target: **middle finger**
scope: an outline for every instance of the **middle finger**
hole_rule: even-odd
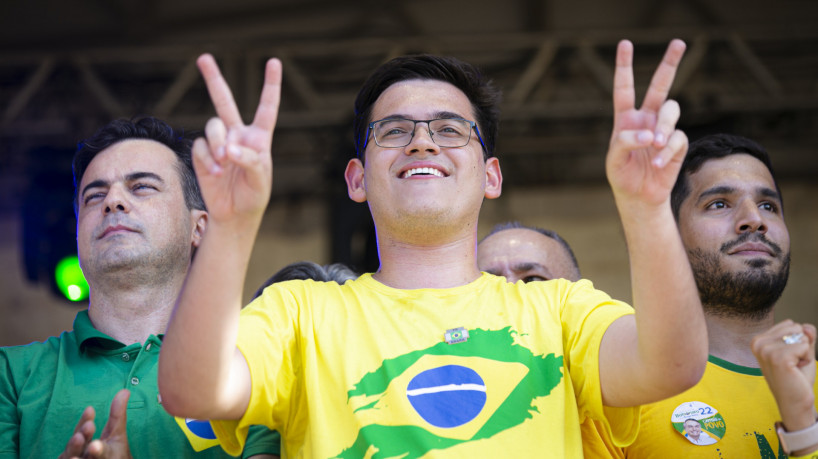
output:
[[[641,109],[657,113],[666,100],[672,85],[677,70],[682,57],[686,48],[685,44],[682,40],[674,39],[670,43],[662,60],[652,77],[650,85],[646,93]]]

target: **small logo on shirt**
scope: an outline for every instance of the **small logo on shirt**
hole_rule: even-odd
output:
[[[463,327],[457,327],[459,328],[450,329],[445,332],[444,337],[445,342],[449,344],[454,344],[464,342],[468,340],[469,336],[469,332]]]

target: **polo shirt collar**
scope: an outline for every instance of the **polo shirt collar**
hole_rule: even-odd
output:
[[[87,310],[83,310],[78,312],[74,322],[73,326],[77,341],[81,350],[84,351],[86,347],[91,346],[111,350],[126,347],[123,343],[96,329],[91,321]],[[160,340],[165,336],[161,334],[156,337]]]

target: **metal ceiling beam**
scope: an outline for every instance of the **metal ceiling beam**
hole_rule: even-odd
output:
[[[337,135],[339,145],[347,141],[338,133],[350,122],[352,102],[360,83],[379,63],[405,52],[438,52],[457,56],[480,65],[508,95],[502,109],[503,133],[497,143],[507,157],[531,158],[525,162],[506,160],[512,170],[504,170],[507,176],[531,177],[540,156],[574,158],[603,154],[611,121],[610,87],[618,37],[627,36],[636,44],[635,74],[638,91],[646,86],[671,36],[685,37],[690,45],[671,94],[683,104],[682,123],[697,125],[704,122],[732,120],[729,128],[747,127],[746,135],[772,135],[762,127],[794,116],[803,130],[793,141],[793,151],[809,151],[800,143],[815,142],[818,130],[818,58],[813,51],[818,42],[818,30],[792,32],[770,26],[742,34],[716,27],[710,29],[660,30],[594,30],[581,33],[522,33],[444,36],[411,36],[398,39],[360,38],[214,47],[211,51],[217,58],[246,119],[253,114],[260,93],[264,63],[273,54],[284,59],[284,84],[275,150],[299,154],[279,153],[276,171],[287,171],[289,157],[322,165],[327,159],[327,143],[303,141],[307,134]],[[0,76],[6,84],[0,87],[0,107],[6,107],[0,119],[0,142],[5,153],[1,164],[23,164],[21,157],[37,138],[71,145],[113,117],[150,113],[187,128],[202,129],[213,110],[194,64],[202,46],[169,46],[90,48],[61,53],[16,52],[0,55]],[[806,164],[803,168],[792,167],[794,174],[817,174],[818,168],[808,159],[793,156],[790,162]],[[601,180],[602,169],[583,168],[571,174]],[[748,115],[764,122],[747,123]]]

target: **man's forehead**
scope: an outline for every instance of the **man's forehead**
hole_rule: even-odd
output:
[[[487,240],[491,240],[493,238],[498,241],[503,241],[508,244],[513,246],[534,245],[540,245],[551,246],[551,244],[560,244],[552,238],[543,234],[538,231],[527,228],[510,228],[498,232],[490,236]]]
[[[471,103],[465,93],[450,83],[439,80],[423,79],[411,79],[394,83],[383,91],[373,105],[372,114],[373,120],[393,116],[400,116],[417,119],[431,119],[442,113],[451,113],[469,119],[475,118],[474,111]]]
[[[500,231],[486,238],[481,246],[485,245],[493,252],[499,252],[509,261],[514,263],[533,262],[543,264],[551,261],[555,258],[566,259],[570,258],[564,247],[557,241],[537,231],[525,228],[513,228]]]
[[[165,179],[170,179],[177,166],[178,159],[173,151],[165,145],[149,139],[128,139],[116,143],[100,151],[90,162],[83,175],[81,185],[97,180],[113,181],[122,180],[135,173],[149,172]]]
[[[750,155],[741,153],[730,155],[722,158],[712,159],[703,163],[699,170],[690,175],[689,179],[696,196],[717,188],[725,190],[729,189],[734,191],[745,190],[761,191],[766,190],[775,190],[775,183],[769,170],[763,162]]]

